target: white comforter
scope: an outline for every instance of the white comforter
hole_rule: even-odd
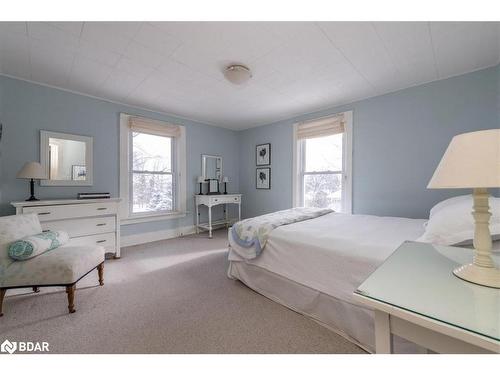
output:
[[[269,236],[265,251],[254,260],[244,260],[235,251],[229,250],[229,261],[242,261],[265,269],[304,285],[345,301],[353,302],[352,293],[404,240],[414,240],[423,234],[425,220],[363,215],[352,215],[333,213],[317,218],[276,228]],[[239,245],[230,239],[230,246],[234,247]]]

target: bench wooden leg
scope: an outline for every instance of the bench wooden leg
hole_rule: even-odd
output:
[[[38,293],[40,291],[39,287],[34,287],[32,288],[34,293]]]
[[[4,296],[5,298],[6,289],[4,288],[0,288],[0,317],[3,316],[3,309],[2,311]]]
[[[76,287],[76,284],[74,284],[70,286],[66,286],[66,290],[68,301],[68,309],[69,313],[73,313],[76,311],[74,307],[74,295]]]
[[[104,263],[101,263],[101,264],[97,266],[99,281],[99,283],[102,287],[104,284]]]

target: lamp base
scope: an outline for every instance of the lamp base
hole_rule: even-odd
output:
[[[35,198],[37,197],[32,196],[25,200],[26,201],[39,201],[39,199]]]
[[[500,289],[500,270],[495,268],[480,267],[474,264],[466,264],[468,265],[463,265],[455,269],[453,272],[454,275],[463,280],[476,284],[489,287],[494,288]]]

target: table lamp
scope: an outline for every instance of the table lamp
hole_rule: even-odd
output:
[[[32,162],[26,162],[22,168],[15,177],[22,179],[30,179],[30,197],[25,201],[36,201],[40,200],[34,196],[34,180],[36,179],[40,180],[41,179],[46,179],[46,175],[44,169],[40,163],[31,161]]]
[[[197,177],[197,181],[199,184],[199,195],[203,195],[202,189],[202,185],[205,181],[204,177],[203,176],[199,176]]]
[[[453,272],[458,278],[477,284],[500,289],[500,270],[496,268],[491,256],[492,242],[489,226],[489,220],[491,216],[489,209],[489,197],[488,188],[500,187],[500,128],[466,133],[455,136],[451,141],[445,153],[429,183],[427,188],[473,188],[473,216],[475,225],[473,242],[474,246],[474,256],[472,264],[463,265],[457,268]]]
[[[224,179],[222,180],[224,184],[224,194],[227,194],[227,183],[229,182],[229,178],[226,176],[222,178]]]

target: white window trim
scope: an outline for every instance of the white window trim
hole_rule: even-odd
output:
[[[343,139],[343,150],[344,154],[343,163],[343,180],[342,201],[343,213],[352,213],[352,145],[353,111],[347,111],[342,113],[334,114],[331,116],[339,115],[343,115],[345,124],[345,131]],[[304,162],[298,158],[304,158],[303,152],[301,152],[302,144],[297,137],[298,123],[294,124],[293,133],[293,153],[292,157],[293,161],[292,188],[293,186],[292,199],[292,207],[298,207],[302,205],[302,191],[301,166]]]
[[[121,200],[120,205],[121,224],[124,225],[164,220],[186,217],[186,135],[184,126],[179,126],[182,134],[176,139],[175,146],[175,153],[173,161],[175,164],[176,177],[175,175],[176,182],[175,186],[176,192],[174,201],[177,207],[174,211],[168,212],[139,213],[131,214],[130,207],[130,156],[131,142],[129,120],[132,115],[121,113],[120,116],[120,187],[119,192]]]

